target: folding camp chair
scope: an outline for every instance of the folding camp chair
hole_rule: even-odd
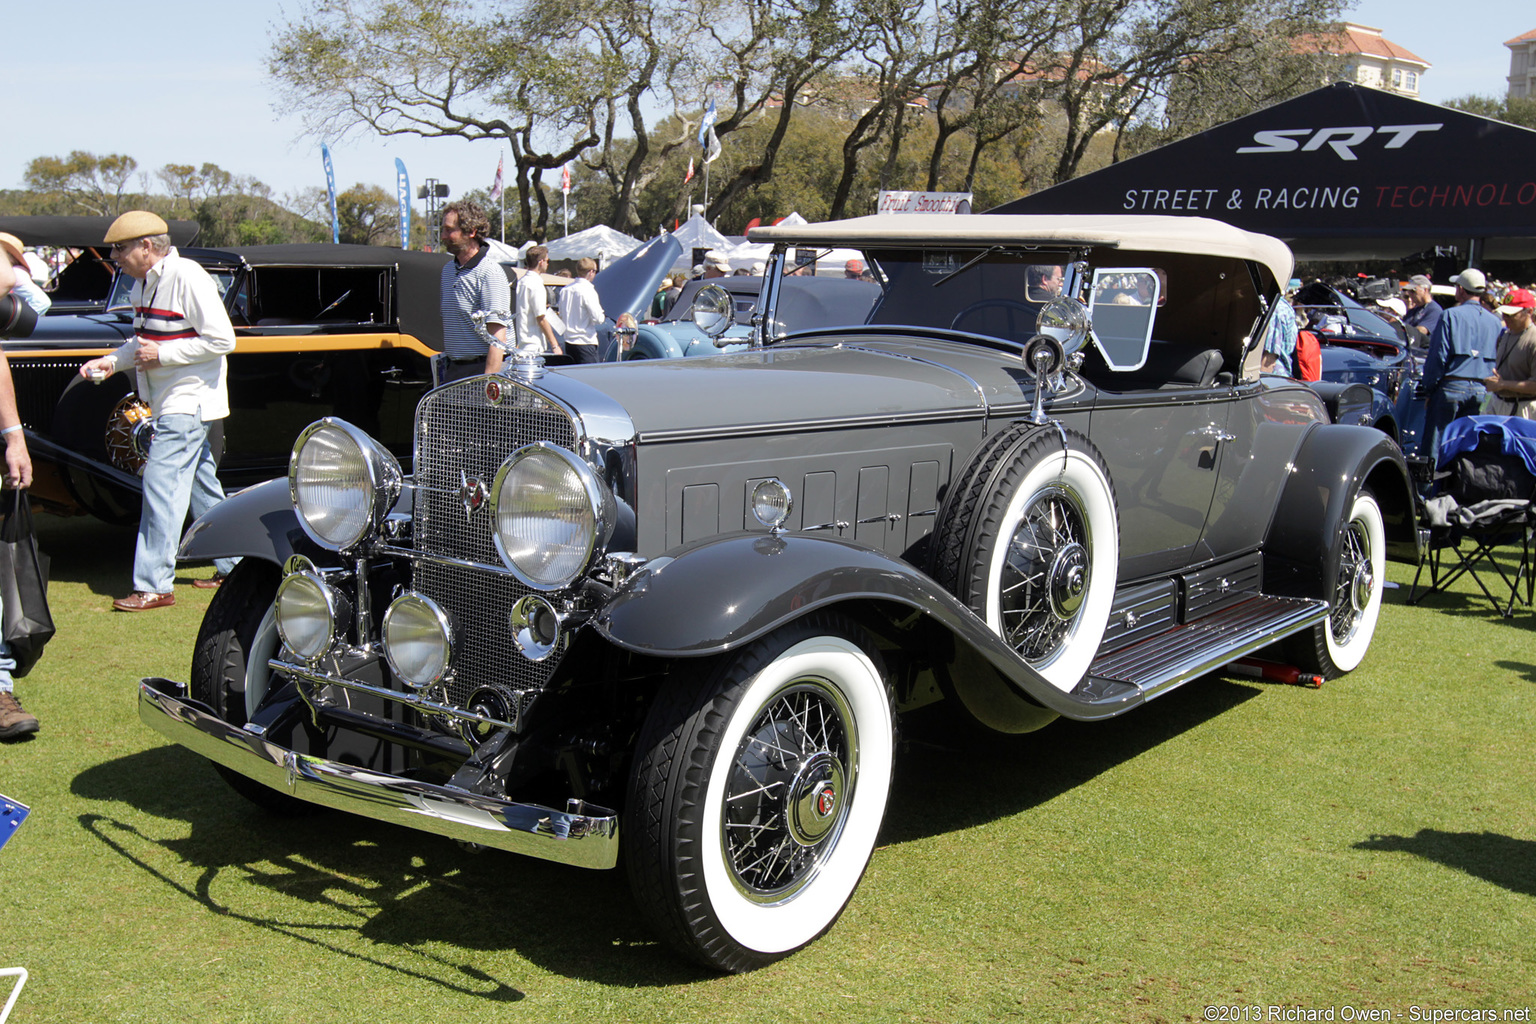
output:
[[[1512,417],[1476,416],[1454,420],[1442,439],[1436,495],[1425,502],[1421,524],[1429,539],[1429,557],[1417,570],[1407,603],[1417,604],[1432,593],[1442,592],[1462,576],[1469,576],[1500,613],[1509,618],[1517,601],[1531,607],[1536,591],[1532,570],[1533,531],[1536,527],[1536,423]],[[1518,560],[1512,574],[1495,554],[1500,549],[1518,545]],[[1490,589],[1494,574],[1508,590],[1507,602]],[[1421,592],[1420,582],[1427,565],[1429,582]]]

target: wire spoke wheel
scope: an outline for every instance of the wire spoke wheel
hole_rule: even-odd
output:
[[[999,581],[999,603],[1003,638],[1027,660],[1035,662],[1053,655],[1070,636],[1081,611],[1091,565],[1086,524],[1081,510],[1065,490],[1053,486],[1038,494],[1025,510],[1009,542]]]
[[[895,715],[891,695],[875,646],[862,628],[838,615],[814,614],[714,660],[682,666],[658,695],[639,738],[626,811],[627,865],[637,903],[663,937],[685,954],[712,968],[736,972],[768,964],[812,942],[835,922],[856,888],[874,851],[889,792],[894,762]]]
[[[1083,679],[1104,636],[1112,606],[1119,566],[1118,512],[1106,462],[1087,437],[1074,430],[1022,424],[1001,434],[981,449],[957,479],[945,502],[933,543],[933,576],[970,608],[1047,683],[1070,693]]]
[[[1357,668],[1369,649],[1380,614],[1385,566],[1385,526],[1380,506],[1369,489],[1362,489],[1352,502],[1348,516],[1338,530],[1336,575],[1330,591],[1328,618],[1309,629],[1285,639],[1282,653],[1305,671],[1333,679]]]
[[[1343,551],[1335,584],[1330,615],[1330,628],[1334,642],[1340,645],[1347,644],[1360,626],[1363,613],[1369,606],[1378,586],[1370,554],[1370,541],[1364,525],[1359,520],[1352,520],[1346,528],[1343,537]]]
[[[801,680],[773,699],[753,723],[735,757],[726,788],[722,840],[736,884],[749,898],[768,902],[790,896],[815,876],[820,860],[835,847],[851,796],[850,785],[854,763],[847,703],[821,681]]]

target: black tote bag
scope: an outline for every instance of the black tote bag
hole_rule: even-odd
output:
[[[10,645],[16,665],[12,675],[25,676],[41,655],[44,647],[56,631],[47,602],[49,558],[38,549],[29,500],[24,491],[14,490],[6,504],[4,519],[0,524],[0,598],[4,602],[3,637]]]

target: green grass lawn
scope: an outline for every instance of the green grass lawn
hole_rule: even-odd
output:
[[[847,912],[826,938],[780,964],[743,977],[705,975],[655,943],[632,906],[621,873],[591,873],[493,852],[476,855],[436,837],[333,813],[294,821],[271,818],[236,797],[203,761],[138,723],[134,683],[145,673],[186,678],[193,638],[210,593],[179,585],[175,608],[135,616],[111,612],[110,599],[128,591],[133,534],[84,520],[39,519],[45,548],[54,558],[51,598],[60,633],[18,693],[44,726],[32,741],[0,746],[0,792],[31,805],[33,814],[0,854],[0,964],[31,972],[10,1021],[371,1021],[1175,1021],[1207,1019],[1205,1007],[1259,1008],[1235,1019],[1273,1019],[1268,1007],[1391,1009],[1522,1008],[1536,1001],[1536,831],[1530,739],[1536,731],[1536,662],[1530,610],[1504,621],[1466,589],[1408,608],[1405,590],[1390,591],[1373,650],[1357,673],[1314,690],[1213,675],[1108,724],[1056,723],[1035,735],[978,749],[950,749],[913,738],[904,751],[881,845]]]

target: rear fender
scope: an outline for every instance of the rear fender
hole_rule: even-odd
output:
[[[881,551],[838,538],[739,532],[693,542],[652,560],[624,582],[588,623],[607,641],[634,653],[660,658],[700,657],[736,649],[815,610],[851,603],[885,603],[918,613],[951,639],[953,650],[938,655],[994,672],[974,672],[973,677],[994,705],[1013,704],[1018,715],[1059,714],[1078,719],[1108,718],[1142,702],[1134,686],[1109,693],[1087,689],[1067,695],[1049,684],[955,597],[915,567]]]
[[[1387,541],[1387,558],[1416,565],[1420,559],[1416,518],[1416,501],[1407,465],[1397,444],[1379,431],[1336,425],[1320,425],[1308,434],[1296,456],[1276,510],[1265,545],[1264,566],[1265,591],[1278,595],[1327,599],[1333,592],[1343,539],[1340,528],[1362,486],[1369,486],[1382,510]]]

